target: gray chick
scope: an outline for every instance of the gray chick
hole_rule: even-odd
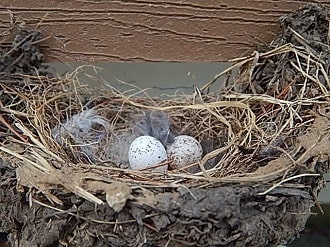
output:
[[[171,121],[167,114],[162,111],[145,111],[144,114],[143,118],[136,122],[133,128],[137,135],[147,135],[152,136],[161,141],[164,146],[168,144],[173,143],[174,139],[174,135],[171,131],[170,127],[171,123]]]

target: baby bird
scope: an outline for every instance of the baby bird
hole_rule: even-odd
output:
[[[152,136],[161,141],[164,146],[168,144],[173,143],[174,139],[174,135],[171,131],[170,127],[171,123],[171,121],[167,114],[162,111],[148,111],[144,112],[144,116],[140,120],[136,122],[133,129],[136,134],[141,135],[147,135]]]
[[[90,110],[85,110],[78,113],[69,118],[66,122],[53,128],[52,133],[53,138],[62,146],[67,148],[70,147],[77,147],[81,151],[73,151],[74,155],[84,154],[90,161],[94,161],[98,160],[97,152],[101,145],[102,141],[104,141],[107,136],[107,132],[110,128],[110,124],[107,120],[97,113],[97,111],[92,109],[88,109]]]

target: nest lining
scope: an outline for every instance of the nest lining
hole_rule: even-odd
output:
[[[305,29],[302,34],[292,24],[293,14],[282,20],[283,33],[272,45],[273,49],[262,53],[256,52],[251,56],[235,60],[233,65],[191,95],[176,95],[163,99],[128,95],[113,89],[96,92],[80,83],[75,73],[65,78],[57,78],[36,70],[41,63],[33,66],[34,74],[29,73],[29,69],[21,71],[11,70],[2,75],[1,126],[1,157],[15,167],[19,185],[30,189],[28,193],[29,203],[70,215],[66,208],[71,193],[90,202],[97,204],[100,210],[105,212],[106,216],[90,218],[73,213],[80,220],[106,226],[121,226],[121,233],[112,229],[113,236],[106,236],[104,228],[102,238],[116,246],[120,246],[116,239],[127,237],[125,233],[126,224],[135,223],[134,229],[126,230],[143,236],[138,242],[148,241],[152,244],[167,242],[203,245],[257,243],[254,239],[243,238],[230,232],[215,231],[216,227],[205,230],[206,215],[201,207],[209,204],[212,212],[231,206],[221,204],[208,198],[208,203],[197,206],[201,211],[192,209],[189,205],[196,206],[196,202],[189,202],[199,198],[208,190],[220,196],[235,194],[242,202],[248,197],[259,201],[258,196],[270,201],[274,194],[298,195],[307,202],[296,206],[304,212],[309,209],[313,201],[303,188],[311,187],[307,190],[316,194],[321,183],[320,176],[329,169],[329,151],[327,147],[330,136],[329,126],[329,48],[326,40],[309,40]],[[199,163],[194,164],[200,171],[191,175],[183,169],[173,170],[165,174],[151,172],[150,170],[136,171],[121,168],[110,160],[92,164],[77,154],[81,150],[69,142],[65,147],[54,140],[52,130],[72,116],[82,111],[87,104],[111,124],[110,139],[113,134],[130,128],[130,121],[135,114],[147,110],[160,110],[166,112],[173,121],[175,133],[192,135],[204,144],[204,156]],[[182,234],[187,226],[184,220],[196,219],[199,233],[195,236]],[[288,231],[285,241],[292,239],[303,226],[307,216],[296,227],[294,231]],[[216,84],[218,78],[225,74],[225,80],[218,90],[209,92],[210,86]],[[34,47],[39,36],[24,32],[25,38]],[[324,18],[324,9],[313,6],[308,11],[319,11],[319,18]],[[180,217],[174,216],[177,209],[173,202],[177,197],[181,210]],[[224,212],[213,218],[217,223],[227,217]],[[271,237],[274,244],[285,240],[275,234]],[[32,62],[24,58],[21,62],[24,68]],[[130,237],[126,244],[135,247]],[[154,234],[160,230],[164,230],[166,235]],[[234,205],[230,213],[239,213]],[[320,32],[330,32],[327,28],[321,28]],[[119,192],[120,196],[114,196],[114,190]],[[225,222],[233,227],[235,222]],[[225,186],[236,186],[232,190]],[[249,220],[243,213],[242,219]],[[181,224],[174,224],[178,219]],[[105,201],[111,208],[107,208]],[[216,239],[209,238],[216,235]]]

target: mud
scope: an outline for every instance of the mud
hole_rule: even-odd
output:
[[[9,78],[14,74],[36,75],[47,76],[51,76],[49,68],[44,61],[44,56],[40,49],[38,45],[38,41],[41,40],[42,34],[38,31],[16,30],[14,38],[10,35],[1,40],[0,65],[0,78]]]
[[[148,199],[142,204],[133,200],[129,201],[124,210],[117,214],[107,206],[98,206],[72,195],[56,195],[64,202],[63,206],[56,210],[52,209],[52,204],[47,207],[34,203],[30,206],[27,202],[29,194],[25,189],[16,187],[16,180],[15,169],[2,162],[1,167],[1,216],[2,221],[1,230],[9,233],[9,239],[14,246],[59,246],[61,239],[65,241],[69,246],[131,246],[273,246],[277,244],[289,242],[297,236],[304,228],[305,223],[308,218],[313,199],[309,193],[299,189],[276,189],[266,196],[258,196],[257,193],[267,189],[261,186],[239,187],[219,187],[187,190],[183,187],[172,191],[159,191],[156,205],[148,206]],[[47,202],[46,198],[32,195],[42,202]],[[134,192],[139,194],[139,189]]]

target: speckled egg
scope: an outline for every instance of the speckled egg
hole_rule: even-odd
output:
[[[164,162],[167,158],[167,154],[165,148],[160,141],[155,138],[151,136],[140,136],[133,141],[130,146],[128,155],[129,157],[129,164],[133,170],[138,170]],[[153,169],[152,171],[161,172],[165,172],[167,169],[167,164]]]
[[[167,146],[167,152],[168,158],[172,160],[171,166],[174,168],[181,168],[199,161],[201,159],[203,151],[201,146],[199,142],[194,138],[190,136],[186,135],[181,135],[174,138],[174,142],[171,144]]]

